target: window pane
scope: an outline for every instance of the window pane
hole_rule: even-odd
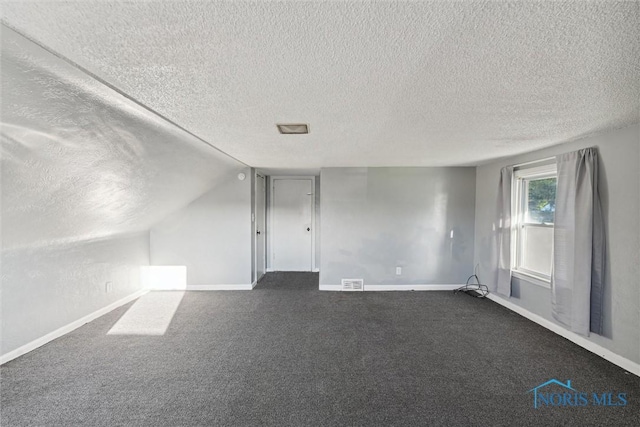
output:
[[[556,178],[545,178],[547,179],[526,180],[526,193],[527,197],[526,204],[526,212],[525,221],[532,223],[545,223],[550,224],[554,222],[556,191]]]
[[[521,267],[542,274],[546,276],[550,276],[551,272],[552,255],[553,233],[553,228],[549,227],[524,226],[522,232],[522,263]]]

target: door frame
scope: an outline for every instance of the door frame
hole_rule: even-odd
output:
[[[258,277],[258,240],[257,231],[258,227],[257,214],[257,203],[259,195],[257,189],[257,183],[259,179],[264,179],[264,210],[263,214],[264,218],[264,228],[261,232],[264,234],[263,261],[263,276],[267,271],[267,244],[266,240],[267,216],[267,175],[258,170],[254,170],[255,187],[254,202],[255,207],[254,211],[253,232],[255,253],[254,251],[254,258],[255,283],[260,280],[262,276]]]
[[[277,176],[270,176],[270,187],[269,208],[270,212],[269,217],[269,259],[271,268],[268,271],[278,271],[274,268],[273,251],[273,244],[275,237],[273,224],[274,212],[274,197],[273,197],[276,180],[311,180],[311,186],[312,190],[311,223],[311,272],[316,271],[316,202],[315,203],[316,195],[315,176],[304,176],[300,175],[290,176],[285,176],[279,175]]]

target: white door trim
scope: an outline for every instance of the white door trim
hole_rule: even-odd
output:
[[[267,252],[266,235],[266,228],[267,224],[266,217],[267,201],[266,194],[267,187],[266,180],[266,175],[258,170],[254,170],[255,187],[254,204],[255,209],[254,212],[253,230],[254,246],[255,253],[253,258],[254,264],[255,277],[253,279],[257,282],[262,276],[258,277],[258,244],[257,229],[258,225],[257,216],[258,218],[257,212],[258,198],[257,183],[259,179],[264,179],[264,202],[265,200],[264,206],[265,212],[263,213],[265,222],[265,229],[261,230],[265,237],[263,240],[264,245],[263,252],[264,259],[263,260],[264,266],[263,276],[267,269],[267,263],[266,256]]]
[[[316,218],[316,206],[315,199],[316,195],[315,176],[270,176],[270,194],[269,207],[270,211],[269,220],[269,233],[271,237],[269,239],[269,249],[270,267],[267,271],[274,271],[273,246],[274,236],[273,217],[274,197],[273,197],[276,180],[311,180],[312,194],[312,203],[311,212],[312,216],[311,220],[312,224],[311,231],[312,235],[311,248],[311,272],[316,269]]]

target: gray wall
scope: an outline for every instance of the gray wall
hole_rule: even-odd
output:
[[[326,168],[321,171],[322,229],[320,285],[339,285],[342,278],[363,278],[366,284],[453,284],[464,283],[473,270],[474,209],[475,205],[475,168]],[[402,266],[402,276],[395,276],[396,266]],[[454,239],[450,238],[450,230],[454,230]]]
[[[597,145],[600,155],[600,191],[603,203],[607,234],[607,266],[605,291],[604,336],[593,334],[587,339],[635,362],[640,364],[640,288],[639,284],[640,244],[640,176],[638,166],[640,162],[640,127],[636,126],[609,132],[535,152],[494,162],[477,168],[475,261],[480,264],[479,276],[484,283],[495,284],[496,274],[491,243],[492,225],[495,220],[497,189],[500,167],[521,163]],[[522,280],[513,279],[513,294],[510,301],[555,323],[551,314],[551,290]]]
[[[141,288],[140,267],[149,264],[149,228],[172,212],[183,207],[229,176],[235,176],[244,166],[163,120],[4,26],[0,26],[2,111],[0,115],[1,167],[1,291],[2,299],[0,351],[5,354],[132,294]],[[112,290],[107,290],[106,282],[111,282]],[[247,234],[251,222],[246,218]]]
[[[9,249],[2,252],[2,344],[1,353],[5,354],[77,320],[141,289],[141,267],[149,263],[149,234],[145,232],[129,236],[125,236],[97,241],[32,248]],[[110,291],[106,285],[107,281],[112,283]]]
[[[252,209],[251,170],[247,167],[244,171],[247,178],[241,182],[235,173],[228,175],[204,195],[184,208],[172,214],[151,229],[151,265],[183,265],[187,267],[187,285],[252,284],[252,230],[251,215]]]

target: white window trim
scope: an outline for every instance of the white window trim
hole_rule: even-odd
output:
[[[523,178],[543,178],[546,176],[557,176],[557,165],[554,163],[549,163],[538,166],[532,167],[514,167],[514,179]]]
[[[527,281],[527,282],[549,289],[551,288],[551,280],[544,277],[541,277],[523,270],[515,270],[515,268],[512,272],[512,276],[518,279]]]
[[[542,287],[547,288],[551,288],[551,278],[523,268],[518,268],[520,253],[519,254],[521,229],[523,210],[522,204],[520,179],[543,179],[549,177],[557,177],[557,167],[555,161],[550,162],[551,159],[546,159],[539,162],[532,162],[525,165],[515,166],[514,170],[512,186],[512,218],[516,218],[512,235],[512,275],[517,278]],[[543,226],[554,227],[551,225],[539,224]]]

